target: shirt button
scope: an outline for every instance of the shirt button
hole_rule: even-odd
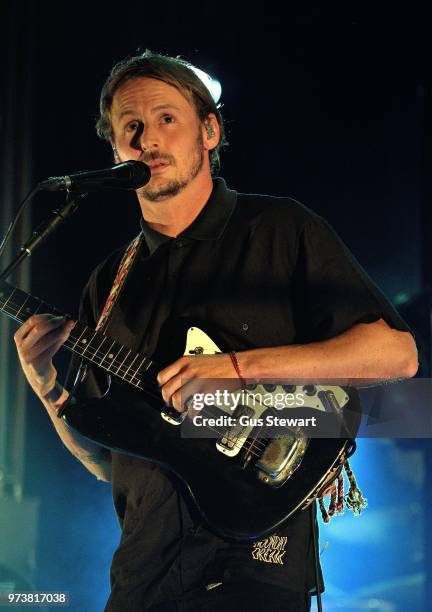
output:
[[[249,327],[247,323],[243,323],[242,328],[245,332],[246,331],[250,328]]]

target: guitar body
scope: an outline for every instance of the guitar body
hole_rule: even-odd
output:
[[[300,453],[300,463],[282,483],[271,487],[265,482],[269,475],[256,467],[258,452],[253,452],[253,461],[244,462],[244,457],[250,447],[250,440],[256,436],[256,428],[250,428],[245,435],[236,438],[237,446],[242,448],[233,456],[232,450],[224,450],[220,443],[222,436],[197,438],[182,437],[183,427],[173,420],[174,413],[161,414],[166,408],[154,385],[150,393],[113,380],[109,393],[104,398],[70,406],[64,417],[70,426],[86,437],[106,448],[157,463],[181,479],[209,528],[222,537],[242,541],[258,539],[272,533],[296,512],[307,506],[336,476],[344,459],[352,450],[352,440],[347,438],[309,439],[305,450]],[[220,352],[213,340],[198,328],[191,327],[182,339],[184,354],[208,354]],[[168,356],[164,350],[165,362],[170,363],[182,353]],[[255,406],[255,413],[266,414],[266,408]],[[347,398],[344,391],[340,390],[339,398]],[[171,343],[175,353],[179,348]]]
[[[349,453],[350,441],[342,439],[311,439],[300,470],[295,471],[287,484],[280,488],[273,489],[258,481],[253,469],[244,469],[234,460],[217,451],[214,438],[191,439],[181,438],[181,428],[173,426],[162,419],[155,409],[143,403],[137,392],[113,389],[109,397],[70,408],[67,417],[68,424],[85,436],[107,448],[158,463],[178,476],[183,481],[209,528],[222,537],[240,540],[258,539],[274,532],[280,525],[297,511],[305,507],[315,498],[317,489],[326,482],[326,476],[337,470],[341,462],[341,455]]]

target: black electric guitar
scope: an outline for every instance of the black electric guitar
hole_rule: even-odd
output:
[[[198,436],[190,433],[191,423],[186,412],[181,415],[165,407],[156,383],[156,374],[161,368],[183,355],[214,354],[222,351],[205,332],[194,326],[179,327],[151,358],[134,351],[77,321],[64,347],[112,376],[110,390],[103,398],[70,405],[63,416],[67,424],[89,439],[107,448],[158,463],[181,479],[209,528],[223,537],[240,540],[254,540],[273,533],[294,513],[308,506],[337,476],[344,460],[352,453],[355,445],[352,439],[359,421],[358,411],[348,410],[355,416],[345,437],[309,438],[299,430],[286,425],[286,435],[274,435],[273,424],[288,412],[276,410],[275,401],[283,393],[302,398],[302,410],[308,409],[318,415],[345,412],[351,400],[344,388],[335,386],[257,384],[231,394],[233,405],[206,407],[199,412],[201,420],[213,418],[209,432]],[[0,283],[0,311],[19,322],[23,322],[36,313],[63,314],[42,301],[6,283]],[[264,396],[271,401],[259,401]]]

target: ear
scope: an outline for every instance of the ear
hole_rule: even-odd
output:
[[[204,122],[203,127],[203,134],[204,150],[211,150],[215,148],[218,144],[220,139],[220,128],[215,114],[211,113]]]

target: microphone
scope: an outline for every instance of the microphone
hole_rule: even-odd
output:
[[[147,184],[151,177],[151,172],[149,167],[142,162],[130,160],[105,169],[93,171],[82,171],[69,175],[58,177],[51,177],[44,181],[40,182],[38,186],[39,190],[53,191],[64,190],[79,192],[84,192],[101,190],[120,189],[134,190]]]

